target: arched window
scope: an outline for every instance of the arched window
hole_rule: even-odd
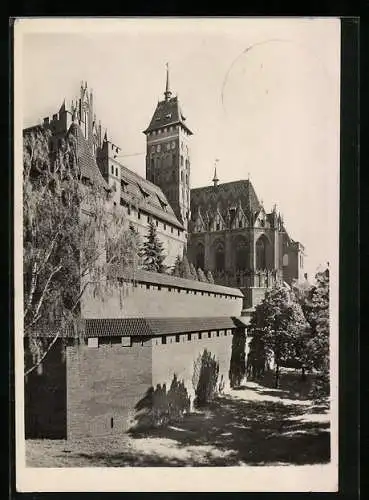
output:
[[[197,270],[199,268],[204,269],[204,248],[203,244],[199,243],[197,246],[196,251],[196,266]]]
[[[267,251],[269,244],[267,238],[263,235],[257,240],[256,247],[256,268],[259,269],[266,269],[268,264],[267,259]]]
[[[235,263],[237,271],[238,270],[245,270],[248,268],[249,260],[249,252],[248,245],[245,239],[239,239],[236,243]]]
[[[225,264],[225,257],[224,248],[223,244],[219,243],[217,244],[215,251],[215,267],[217,271],[219,271],[224,270]]]

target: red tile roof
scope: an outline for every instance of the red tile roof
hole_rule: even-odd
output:
[[[148,127],[144,132],[146,135],[146,133],[172,125],[176,125],[179,124],[185,128],[190,135],[192,135],[191,130],[187,126],[185,122],[186,119],[181,110],[177,96],[158,102],[157,106],[152,118]]]
[[[250,211],[254,218],[256,213],[260,210],[261,206],[251,182],[247,179],[219,184],[216,186],[208,186],[191,189],[191,210],[193,222],[196,218],[199,208],[203,218],[208,211],[210,218],[214,217],[218,208],[224,220],[227,220],[229,208],[237,206],[240,203],[246,216],[250,218]]]
[[[129,280],[135,280],[136,282],[149,283],[155,285],[161,285],[176,288],[188,289],[219,294],[243,298],[244,296],[242,292],[237,288],[233,288],[220,285],[203,282],[195,280],[187,279],[182,278],[163,273],[158,273],[142,270],[144,269],[138,269],[134,271],[125,269],[124,271],[117,267],[111,267],[111,277],[120,277]]]
[[[68,131],[67,135],[70,136],[72,135],[76,141],[76,147],[77,159],[80,170],[81,176],[88,179],[92,182],[108,190],[109,188],[100,171],[98,167],[95,159],[90,147],[87,142],[85,138],[79,125],[72,123]]]
[[[178,228],[184,230],[183,226],[178,220],[166,197],[160,187],[145,179],[136,173],[121,165],[121,178],[125,186],[121,193],[121,198],[126,204],[130,204],[140,209],[144,212],[151,214],[162,220],[172,224]],[[166,205],[165,210],[162,205]]]
[[[192,318],[186,317],[184,318],[121,318],[109,319],[105,318],[87,319],[81,320],[81,334],[83,338],[90,337],[138,336],[149,337],[187,333],[193,333],[207,331],[241,328],[246,327],[241,319],[236,317],[198,317]],[[46,337],[50,337],[54,335],[50,330],[45,329],[38,331],[39,336]],[[71,327],[62,337],[73,338],[75,335]]]

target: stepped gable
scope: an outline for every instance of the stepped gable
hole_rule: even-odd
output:
[[[251,182],[247,179],[219,184],[216,186],[208,186],[191,189],[191,212],[194,221],[199,210],[204,214],[208,211],[214,217],[218,209],[224,220],[229,220],[229,209],[236,209],[238,205],[241,205],[242,209],[246,216],[250,219],[250,211],[253,218],[259,211],[261,206]]]
[[[76,141],[76,149],[78,165],[79,165],[82,178],[85,178],[89,180],[93,183],[107,190],[111,190],[104,179],[98,167],[94,156],[88,143],[87,142],[79,125],[72,123],[68,131],[67,136],[72,135]]]
[[[122,185],[121,198],[126,204],[134,206],[167,222],[172,224],[181,229],[183,229],[183,225],[178,221],[170,204],[160,187],[145,179],[136,173],[121,165],[121,183]]]
[[[191,130],[187,126],[185,122],[186,118],[183,113],[179,104],[178,97],[176,96],[165,100],[159,101],[150,123],[148,127],[144,132],[145,134],[168,126],[175,125],[179,124],[186,129],[189,134],[192,135]]]

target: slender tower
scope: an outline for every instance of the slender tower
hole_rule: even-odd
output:
[[[166,68],[166,82],[163,100],[159,101],[149,125],[145,131],[147,147],[146,154],[146,178],[160,187],[165,194],[176,215],[187,232],[190,218],[190,173],[191,167],[189,145],[189,137],[193,134],[186,124],[186,120],[179,103],[178,96],[173,96],[170,86],[169,75],[169,68],[167,63]]]

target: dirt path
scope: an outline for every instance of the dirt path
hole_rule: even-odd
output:
[[[164,429],[156,429],[144,434],[124,435],[117,437],[87,439],[76,441],[31,440],[26,442],[27,465],[35,467],[150,466],[208,466],[317,464],[329,462],[330,452],[329,414],[325,405],[314,406],[311,401],[292,397],[289,392],[263,387],[254,383],[248,383],[245,388],[231,391],[218,399],[206,410],[188,415],[179,423]]]

